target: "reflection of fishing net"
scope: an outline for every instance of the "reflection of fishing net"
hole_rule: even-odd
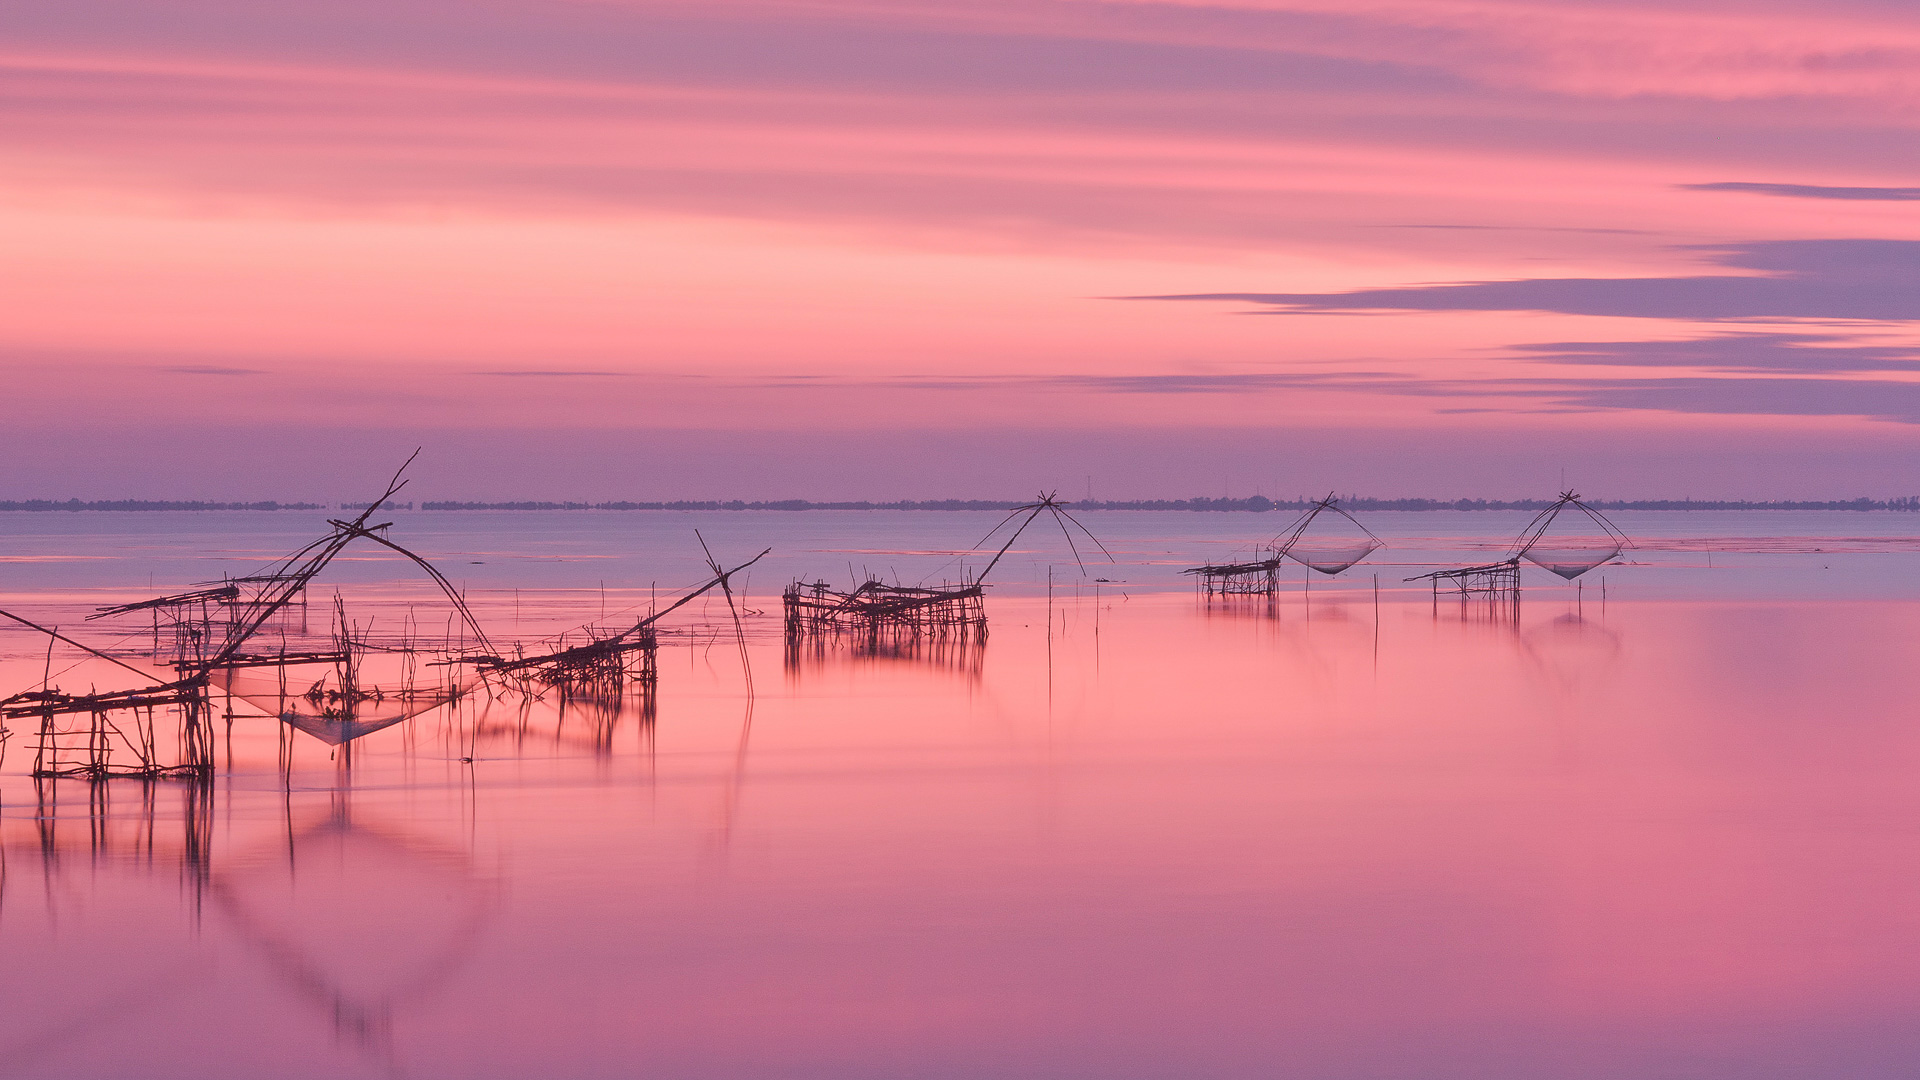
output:
[[[1590,544],[1570,542],[1549,547],[1536,545],[1521,553],[1527,560],[1567,580],[1572,580],[1617,556],[1623,548],[1620,544],[1610,540],[1603,542],[1597,540]]]
[[[461,852],[352,822],[342,814],[281,838],[276,858],[257,851],[215,875],[212,894],[240,936],[294,992],[333,1021],[337,1035],[376,1049],[390,1041],[393,1008],[432,992],[457,976],[459,962],[469,954],[492,907],[491,892]]]
[[[1285,552],[1286,556],[1324,574],[1331,575],[1337,574],[1365,559],[1369,553],[1384,545],[1373,537],[1362,540],[1300,541],[1289,546]]]
[[[1385,544],[1349,513],[1338,506],[1330,494],[1305,512],[1288,533],[1276,540],[1272,547],[1277,555],[1287,557],[1325,575],[1336,575],[1359,562]]]

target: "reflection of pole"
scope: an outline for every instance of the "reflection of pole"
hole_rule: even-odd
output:
[[[338,759],[341,764],[336,773],[334,788],[330,794],[331,801],[330,814],[331,823],[340,827],[350,826],[351,822],[350,806],[352,781],[350,748],[353,742],[349,741],[341,745]]]

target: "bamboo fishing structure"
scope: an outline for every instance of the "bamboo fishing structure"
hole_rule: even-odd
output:
[[[618,701],[631,686],[641,690],[649,717],[657,674],[658,620],[717,587],[726,595],[745,659],[745,637],[731,581],[769,552],[727,570],[707,556],[715,577],[663,608],[614,633],[590,627],[537,647],[495,647],[458,590],[431,562],[384,535],[391,523],[372,523],[374,515],[404,487],[408,458],[378,497],[352,520],[329,520],[332,530],[259,574],[210,582],[198,589],[99,609],[89,619],[150,614],[154,656],[145,669],[25,617],[0,610],[1,616],[47,636],[50,652],[56,641],[120,668],[140,680],[133,689],[70,692],[43,678],[42,685],[0,700],[0,750],[7,720],[35,722],[33,776],[40,778],[202,778],[215,771],[215,718],[223,715],[231,728],[235,699],[243,700],[292,728],[336,747],[457,700],[476,684],[490,692],[537,696],[556,690],[564,702]],[[297,609],[304,633],[308,591],[315,578],[349,545],[359,540],[391,550],[423,570],[453,609],[446,637],[437,639],[411,630],[378,638],[352,621],[337,594],[333,605],[330,641],[320,648],[288,648],[286,614]],[[399,669],[398,678],[368,676],[368,660]],[[279,648],[267,647],[269,626],[281,629]],[[440,678],[424,678],[421,672],[437,668]]]
[[[1599,511],[1583,502],[1577,493],[1568,489],[1551,505],[1537,513],[1511,545],[1506,557],[1498,562],[1428,573],[1407,578],[1408,582],[1427,580],[1432,585],[1434,610],[1437,616],[1443,590],[1457,599],[1462,617],[1484,614],[1487,618],[1518,622],[1520,602],[1520,565],[1523,559],[1569,581],[1617,557],[1624,548],[1633,547],[1632,541]],[[1566,512],[1579,513],[1601,530],[1598,534],[1549,543],[1547,538],[1556,521]]]
[[[1310,569],[1332,577],[1351,567],[1385,544],[1348,511],[1338,505],[1335,495],[1330,493],[1303,512],[1290,528],[1263,547],[1271,554],[1263,559],[1234,563],[1201,565],[1181,572],[1195,577],[1196,588],[1204,597],[1273,596],[1278,588],[1278,568],[1289,558]],[[1343,519],[1359,530],[1360,537],[1330,538],[1309,534],[1311,529],[1326,513]]]
[[[563,698],[600,699],[619,696],[629,684],[639,687],[644,694],[650,694],[658,682],[658,625],[663,618],[717,588],[725,595],[744,652],[744,631],[732,589],[732,579],[756,564],[773,550],[769,548],[731,569],[724,569],[707,554],[714,576],[667,606],[644,617],[621,631],[604,634],[589,626],[547,644],[546,652],[508,657],[491,654],[469,654],[458,660],[536,693],[546,688],[558,691]]]
[[[952,584],[905,586],[870,578],[847,591],[838,591],[824,581],[794,581],[782,592],[786,634],[789,644],[811,638],[841,637],[870,652],[903,648],[906,643],[929,638],[984,642],[988,632],[984,600],[986,579],[1026,529],[1044,513],[1050,513],[1062,532],[1078,563],[1081,556],[1070,527],[1078,529],[1111,560],[1112,556],[1095,536],[1065,510],[1056,493],[1042,494],[1034,502],[1016,507],[970,550],[979,550],[1010,523],[1019,522],[982,571]]]
[[[1242,563],[1208,564],[1183,570],[1183,574],[1194,575],[1197,589],[1205,598],[1247,596],[1271,597],[1278,589],[1278,570],[1284,560],[1276,556],[1262,560]]]

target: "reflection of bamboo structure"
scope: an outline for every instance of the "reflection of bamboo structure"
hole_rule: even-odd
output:
[[[830,631],[787,632],[784,667],[794,674],[844,661],[894,662],[954,672],[975,680],[982,674],[986,635],[969,633],[933,634],[894,631],[883,627],[867,632],[837,635]]]
[[[263,851],[230,860],[210,875],[209,894],[241,940],[282,983],[329,1019],[337,1039],[350,1043],[397,1074],[392,1034],[395,1007],[428,994],[451,979],[472,949],[493,909],[492,890],[472,871],[469,852],[432,845],[420,839],[357,821],[352,813],[350,778],[345,773],[330,797],[329,813],[297,829],[289,802],[284,866]],[[337,887],[357,873],[395,866],[428,878],[429,889],[381,898],[382,910],[361,926],[347,919],[347,932],[359,931],[360,945],[380,945],[379,955],[360,952],[379,969],[393,964],[395,955],[408,959],[372,986],[341,968],[329,941],[297,922],[298,904],[290,921],[284,909],[316,877]],[[410,909],[413,933],[395,938],[386,925],[396,908]],[[339,933],[338,916],[329,919],[328,931]]]
[[[137,802],[131,812],[113,798],[115,785],[102,782],[104,778],[85,776],[58,778],[41,776],[34,779],[35,806],[32,845],[46,873],[55,875],[66,857],[83,851],[90,867],[112,862],[152,865],[162,851],[177,864],[190,904],[197,913],[211,871],[214,789],[210,777],[188,777],[186,783],[155,784],[150,777],[138,786]],[[159,825],[168,817],[160,811],[161,791],[179,792],[178,836]],[[85,807],[60,797],[75,790],[75,784],[84,784]],[[16,846],[4,836],[0,836],[0,854]]]
[[[399,1076],[392,1037],[394,1016],[456,979],[496,910],[497,887],[474,866],[471,850],[354,817],[349,773],[341,772],[322,813],[302,823],[295,816],[296,789],[285,789],[285,831],[279,839],[237,852],[231,843],[234,793],[198,776],[181,783],[108,783],[101,780],[35,780],[33,812],[0,820],[0,915],[7,916],[6,873],[37,867],[43,877],[48,918],[58,919],[60,900],[85,896],[81,885],[112,872],[129,882],[163,881],[174,871],[196,936],[207,918],[332,1027],[334,1036]],[[58,1011],[75,1010],[30,1039],[10,1038],[9,1070],[41,1071],[32,1054],[50,1057],[71,1049],[75,1040],[121,1019],[120,1010],[88,1011],[86,997],[69,995]],[[379,891],[401,874],[412,888]],[[215,835],[220,817],[228,822],[216,859]]]

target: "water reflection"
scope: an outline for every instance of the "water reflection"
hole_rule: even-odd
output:
[[[801,656],[798,676],[748,696],[725,642],[663,653],[657,712],[633,700],[468,701],[367,737],[347,774],[305,735],[285,772],[254,720],[236,722],[236,769],[205,790],[176,784],[33,787],[9,777],[0,848],[0,1073],[35,1076],[526,1076],[1326,1076],[1331,1078],[1897,1075],[1920,1049],[1920,835],[1920,731],[1911,723],[1920,605],[1802,605],[1578,604],[1577,593],[1529,602],[1518,625],[1434,620],[1427,597],[1373,607],[1366,590],[1328,590],[1249,616],[1197,609],[1187,595],[1079,606],[994,600],[994,654],[960,669],[917,657]],[[768,634],[752,644],[755,665],[783,663],[785,644]]]
[[[866,670],[886,668],[919,669],[950,674],[976,684],[982,677],[988,639],[968,634],[931,636],[918,634],[815,634],[787,637],[784,656],[784,669],[792,679],[839,670]]]
[[[1605,624],[1588,619],[1577,613],[1565,613],[1528,628],[1516,638],[1528,661],[1560,692],[1570,694],[1587,685],[1609,678],[1617,671],[1623,650],[1621,635]]]
[[[546,696],[480,697],[445,715],[443,735],[459,742],[468,761],[491,755],[520,756],[540,750],[553,753],[584,753],[604,761],[619,751],[623,730],[633,730],[633,747],[652,747],[659,713],[658,696],[648,687],[644,690],[596,694],[552,691]]]
[[[15,860],[26,854],[39,869],[50,893],[62,874],[82,865],[89,871],[123,871],[150,874],[159,869],[175,869],[193,911],[198,912],[210,874],[214,794],[211,779],[169,780],[142,778],[123,783],[110,780],[34,778],[31,782],[34,795],[31,835],[23,835],[20,816],[0,821],[0,850]]]
[[[494,889],[475,872],[469,852],[408,832],[391,822],[370,821],[353,813],[351,778],[346,772],[324,807],[296,812],[289,798],[285,842],[265,841],[233,853],[209,879],[209,892],[240,940],[286,985],[330,1021],[336,1039],[397,1068],[392,1039],[395,1010],[445,989],[472,951],[494,906]]]
[[[396,1014],[450,986],[497,908],[498,886],[475,869],[469,850],[353,810],[352,772],[342,767],[331,788],[280,791],[283,831],[278,837],[220,824],[237,812],[253,817],[262,809],[253,795],[209,779],[181,781],[39,780],[31,816],[9,815],[0,828],[0,920],[20,916],[22,875],[38,871],[41,915],[55,931],[63,920],[83,921],[88,900],[110,890],[148,894],[144,907],[158,908],[156,891],[174,889],[191,918],[171,931],[194,943],[211,939],[236,941],[271,977],[325,1020],[335,1040],[396,1076],[403,1072],[392,1041]],[[54,1000],[39,1030],[7,1032],[15,1054],[0,1055],[0,1074],[52,1057],[112,1016],[94,1013],[98,995]],[[232,842],[248,832],[259,834],[248,844]]]

